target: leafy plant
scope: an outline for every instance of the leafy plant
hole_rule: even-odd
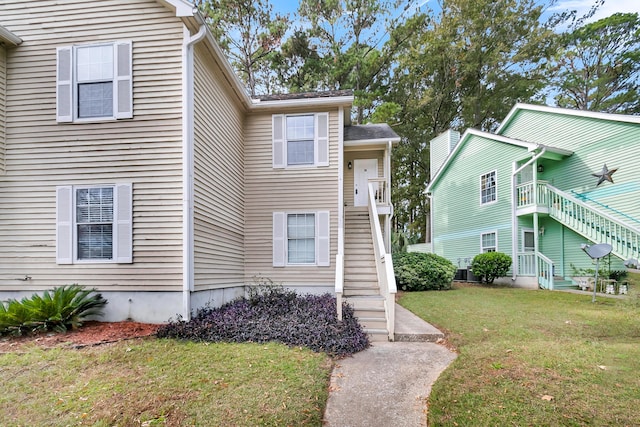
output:
[[[499,252],[487,252],[476,255],[473,259],[471,266],[474,275],[479,278],[483,283],[492,284],[496,278],[502,277],[506,276],[512,264],[512,259],[509,255]]]
[[[180,318],[160,327],[156,335],[161,338],[174,338],[198,341],[227,342],[251,342],[260,343],[272,341],[280,342],[292,346],[303,346],[318,352],[324,352],[333,356],[347,356],[369,347],[369,340],[354,315],[353,309],[347,303],[343,304],[343,321],[336,320],[336,299],[329,294],[319,295],[299,295],[294,291],[277,286],[263,286],[254,289],[248,298],[240,298],[217,308],[205,308],[200,310],[192,320],[186,322]]]
[[[14,299],[10,300],[5,304],[0,303],[0,335],[8,333],[18,335],[41,330],[52,330],[60,332],[79,327],[85,318],[102,314],[103,307],[107,304],[107,300],[103,298],[101,294],[95,293],[95,289],[88,290],[77,284],[71,284],[45,291],[42,295],[34,294],[30,298],[26,297],[19,301]]]
[[[394,272],[398,288],[407,291],[441,290],[450,288],[457,268],[449,261],[443,257],[430,253],[420,253],[412,252],[410,253],[399,253],[393,255],[394,268]]]

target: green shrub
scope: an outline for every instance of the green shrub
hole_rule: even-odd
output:
[[[413,253],[403,253],[393,254],[394,272],[398,289],[409,291],[439,290],[446,289],[450,289],[457,268],[448,260],[435,254],[429,253]]]
[[[512,259],[509,255],[499,252],[489,252],[476,255],[472,261],[471,268],[473,273],[480,281],[488,284],[492,284],[496,278],[502,277],[506,276],[512,264]]]
[[[24,298],[20,301],[12,299],[5,303],[0,303],[0,335],[7,334],[22,335],[29,332],[47,331],[51,330],[61,332],[81,326],[82,322],[86,317],[100,315],[104,306],[107,304],[107,300],[93,290],[88,290],[76,284],[54,288],[52,291],[46,291],[41,295],[35,294],[28,298]]]

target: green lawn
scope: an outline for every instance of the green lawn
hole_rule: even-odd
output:
[[[450,291],[405,293],[399,303],[448,333],[448,340],[459,352],[459,357],[442,375],[434,385],[429,402],[429,420],[431,426],[569,426],[591,425],[633,426],[640,422],[640,301],[637,292],[622,301],[598,296],[596,303],[592,303],[590,295],[493,287],[457,287]]]
[[[0,425],[5,426],[57,426],[80,425],[103,426],[183,426],[201,425],[230,426],[321,426],[332,362],[328,356],[278,344],[210,344],[150,339],[132,341],[77,350],[65,349],[44,350],[33,347],[19,353],[0,354],[0,374],[2,389],[0,396]]]

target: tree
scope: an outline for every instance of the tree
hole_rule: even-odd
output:
[[[470,127],[493,131],[516,102],[532,100],[546,84],[542,70],[553,49],[554,38],[552,30],[539,22],[544,8],[533,0],[451,0],[440,3],[440,13],[425,13],[414,16],[392,33],[390,43],[396,39],[405,40],[397,53],[391,90],[385,99],[388,120],[403,138],[393,155],[393,195],[396,229],[424,239],[429,206],[423,192],[430,179],[429,141],[447,129],[463,130]]]
[[[306,31],[309,42],[314,45],[314,51],[318,56],[313,58],[317,84],[316,88],[322,90],[353,89],[356,96],[356,123],[364,123],[366,112],[370,110],[379,96],[383,93],[383,87],[388,77],[388,73],[394,51],[388,43],[383,51],[379,47],[386,36],[391,13],[399,7],[401,0],[302,0],[299,9],[299,15],[308,22],[310,28]]]
[[[552,90],[556,92],[555,99],[558,106],[586,110],[632,114],[640,113],[640,20],[637,13],[617,13],[606,18],[576,28],[562,35],[562,47],[555,56],[553,65],[550,69]]]
[[[273,74],[270,67],[271,57],[279,46],[288,26],[289,20],[287,16],[273,13],[273,7],[268,0],[200,0],[196,3],[205,15],[209,27],[252,96],[256,95],[260,91],[265,93],[273,84]]]

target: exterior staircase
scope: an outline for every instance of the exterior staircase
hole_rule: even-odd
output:
[[[388,341],[389,331],[388,333],[384,298],[380,293],[377,275],[372,235],[368,208],[353,207],[345,209],[344,275],[344,285],[343,298],[354,308],[355,314],[364,330],[368,334],[371,341]]]

